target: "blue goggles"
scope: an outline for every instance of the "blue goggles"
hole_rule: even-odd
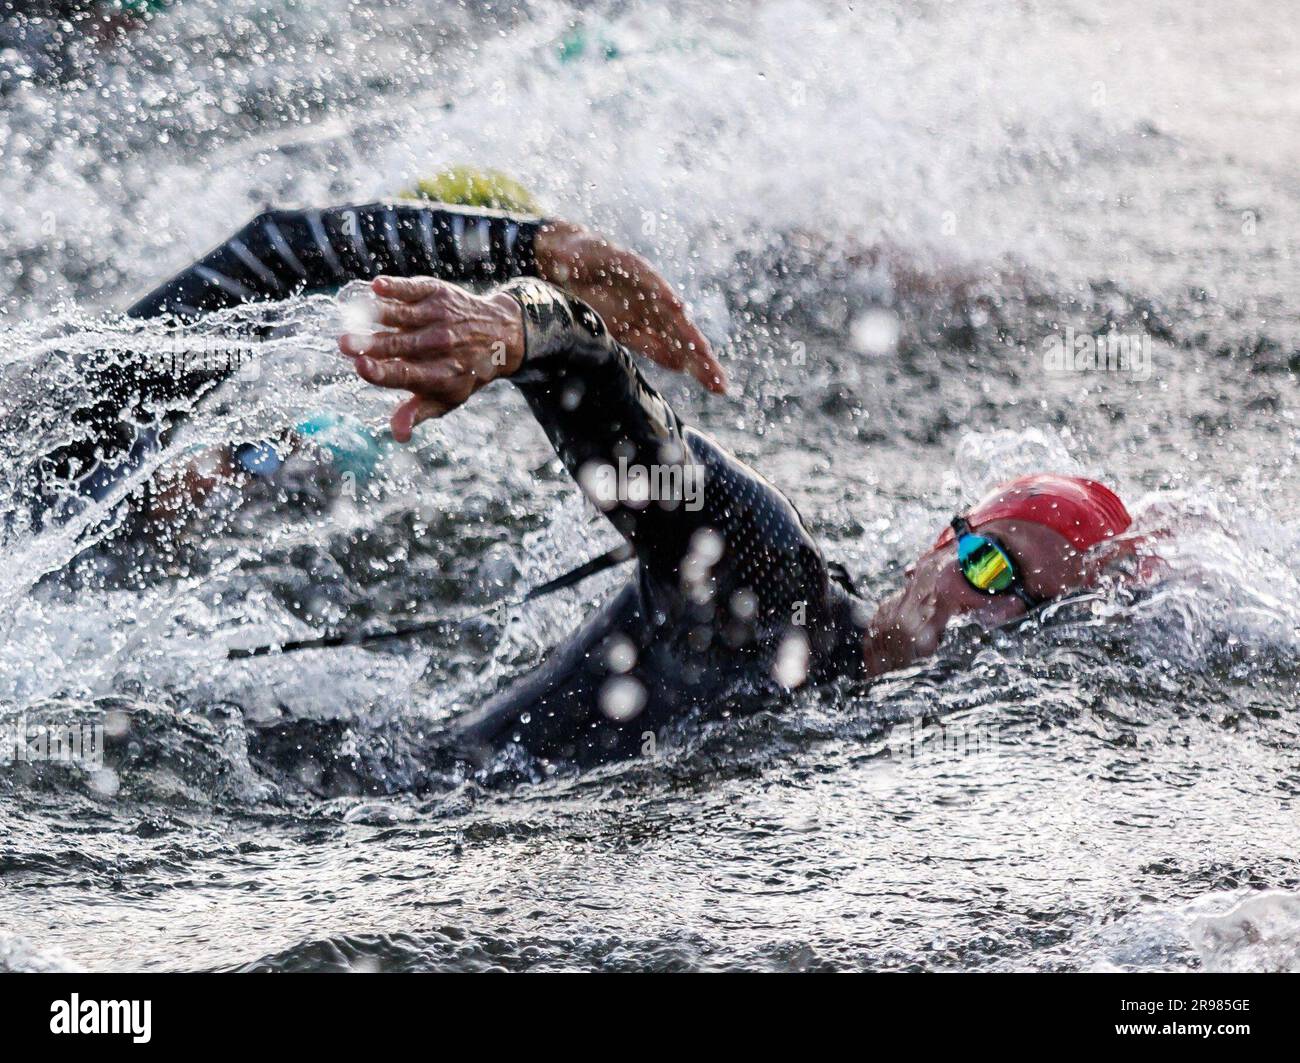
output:
[[[1006,593],[1015,595],[1032,611],[1043,602],[1028,592],[1012,555],[999,540],[992,536],[974,532],[964,517],[955,517],[951,523],[956,542],[958,567],[969,585],[978,591],[991,596]]]

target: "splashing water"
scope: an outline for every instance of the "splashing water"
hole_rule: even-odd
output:
[[[0,444],[0,528],[0,727],[113,725],[106,765],[8,761],[0,769],[0,968],[512,969],[849,968],[1289,968],[1294,966],[1300,593],[1296,418],[1296,105],[1267,72],[1300,69],[1296,32],[1253,1],[1206,51],[1207,4],[941,8],[811,2],[501,5],[186,0],[58,75],[0,77]],[[428,751],[439,725],[532,667],[624,577],[613,573],[576,591],[408,642],[227,663],[227,646],[402,623],[442,608],[504,598],[613,545],[509,387],[496,386],[387,456],[374,480],[351,494],[305,470],[271,490],[212,500],[172,545],[133,542],[128,494],[209,447],[272,435],[324,408],[383,431],[391,401],[349,374],[333,343],[360,309],[322,297],[226,312],[180,333],[113,314],[265,207],[386,197],[458,161],[503,169],[531,187],[554,214],[597,227],[661,264],[725,357],[735,394],[712,401],[680,379],[654,375],[674,405],[781,486],[871,600],[883,597],[952,513],[1004,478],[1045,468],[1113,482],[1162,565],[1162,581],[1136,595],[1118,588],[1026,636],[956,631],[938,660],[862,687],[808,693],[790,709],[680,731],[630,763],[550,779],[515,761],[497,767],[538,781],[506,790],[431,766]],[[77,358],[187,355],[254,330],[256,365],[206,396],[116,495],[51,528],[26,517],[25,473],[70,436],[68,413],[87,398]],[[1066,331],[1146,338],[1152,374],[1049,370],[1043,352]],[[40,917],[56,886],[72,931]],[[611,711],[632,711],[638,690],[611,689]]]

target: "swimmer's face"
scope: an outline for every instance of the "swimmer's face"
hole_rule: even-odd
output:
[[[989,595],[973,588],[958,569],[956,545],[950,543],[927,553],[906,570],[904,586],[880,604],[869,625],[864,645],[868,675],[876,675],[909,665],[936,652],[947,627],[958,619],[970,618],[991,629],[1024,616],[1029,608],[1012,593]],[[1087,562],[1062,535],[1042,525],[1008,518],[980,524],[976,531],[994,536],[1004,545],[1016,563],[1027,591],[1039,600],[1049,600],[1089,586],[1096,579],[1096,565]]]

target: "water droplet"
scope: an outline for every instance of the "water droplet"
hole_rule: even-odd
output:
[[[644,707],[646,700],[646,691],[640,682],[629,676],[618,676],[608,680],[601,689],[599,701],[601,710],[609,719],[619,723],[628,721],[637,716]]]

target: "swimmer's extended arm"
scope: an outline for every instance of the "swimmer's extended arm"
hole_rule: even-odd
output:
[[[271,210],[260,214],[238,232],[133,305],[127,313],[136,317],[174,316],[190,321],[206,313],[246,302],[284,299],[299,293],[331,290],[353,280],[368,280],[380,275],[414,276],[425,275],[459,283],[490,283],[536,274],[535,242],[543,219],[481,208],[393,203],[374,203],[317,210]]]
[[[427,275],[461,283],[494,283],[536,271],[536,238],[546,224],[539,217],[448,205],[375,203],[318,210],[271,210],[260,214],[231,237],[132,305],[127,314],[139,318],[173,317],[185,322],[237,304],[284,299],[305,292],[330,291],[352,280],[373,278],[381,274]],[[149,425],[149,440],[155,440],[201,397],[239,369],[238,351],[219,358],[152,360],[142,357],[90,358],[82,366],[93,401],[73,411],[72,439],[46,460],[52,483],[75,479],[80,493],[98,496],[137,466],[143,451],[153,448],[136,429],[138,424]],[[556,223],[556,246],[569,229]]]
[[[427,275],[461,283],[493,283],[536,272],[535,244],[543,219],[487,209],[434,205],[374,203],[317,210],[271,210],[260,214],[236,233],[131,306],[127,315],[139,318],[173,317],[190,322],[208,313],[244,303],[284,299],[305,292],[330,291],[350,281],[388,274]],[[75,414],[86,441],[75,447],[74,464],[93,464],[92,448],[103,440],[105,455],[115,455],[126,449],[109,439],[124,407],[136,410],[136,420],[150,422],[175,403],[191,403],[239,368],[237,355],[199,366],[112,359],[86,368],[97,401]]]
[[[674,411],[642,376],[631,353],[612,338],[600,317],[585,303],[540,280],[517,280],[484,297],[447,284],[427,283],[406,303],[391,303],[380,318],[396,331],[339,340],[364,380],[411,394],[392,416],[393,437],[404,443],[417,419],[445,415],[495,379],[509,377],[518,386],[567,468],[636,550],[642,568],[666,609],[711,608],[747,591],[735,605],[742,615],[769,629],[792,617],[800,601],[814,615],[825,597],[827,574],[821,555],[792,505],[772,486],[706,436],[682,425]]]
[[[379,203],[314,210],[273,210],[262,213],[228,239],[134,304],[127,314],[144,319],[170,315],[187,322],[217,310],[244,303],[284,299],[297,294],[331,291],[353,280],[430,278],[462,284],[492,284],[518,277],[537,276],[575,293],[601,313],[618,340],[663,366],[690,373],[712,392],[725,391],[725,374],[672,288],[645,259],[572,222],[449,204]],[[139,381],[145,393],[192,395],[198,384],[157,376]],[[218,379],[229,373],[227,368],[208,375]]]

